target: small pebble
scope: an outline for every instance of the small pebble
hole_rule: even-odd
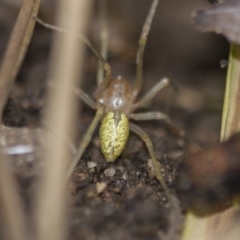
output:
[[[128,176],[127,172],[124,172],[122,176],[123,179],[126,180],[127,180]]]
[[[92,169],[90,168],[95,168],[97,165],[97,163],[89,161],[90,162],[87,162],[88,169],[89,168]]]
[[[186,146],[186,142],[183,138],[179,138],[178,140],[177,138],[177,145],[180,147],[184,148]]]
[[[115,175],[116,171],[114,168],[107,168],[109,169],[105,169],[104,172],[105,176],[109,177],[113,177]]]
[[[107,185],[105,182],[97,182],[96,185],[96,190],[98,194],[100,194],[106,189]]]
[[[163,168],[161,168],[161,172],[164,173],[165,173],[165,169]]]
[[[182,155],[183,157],[184,151],[180,150],[175,150],[177,151],[174,151],[168,154],[170,158],[176,159],[181,157]]]
[[[170,174],[168,177],[168,183],[172,183],[173,182],[173,178]]]

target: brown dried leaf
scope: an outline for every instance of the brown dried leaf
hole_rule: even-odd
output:
[[[180,165],[178,185],[182,197],[188,205],[186,206],[198,214],[208,214],[213,211],[218,211],[231,203],[232,198],[239,194],[240,190],[240,183],[239,179],[240,173],[240,133],[238,133],[227,141],[205,150],[199,153],[190,155],[185,157]]]
[[[205,10],[200,10],[196,12],[194,12],[192,16],[195,23],[200,30],[205,31],[213,31],[219,34],[221,34],[225,36],[229,41],[235,43],[240,44],[240,0],[228,0],[222,3],[216,4]]]

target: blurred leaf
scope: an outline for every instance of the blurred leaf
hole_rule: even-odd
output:
[[[187,156],[183,159],[180,165],[178,184],[178,188],[181,194],[184,203],[188,205],[184,206],[190,209],[199,215],[209,214],[216,211],[218,212],[220,209],[225,208],[231,204],[234,197],[240,193],[240,183],[239,179],[240,173],[240,163],[239,159],[240,153],[240,133],[237,133],[227,141],[214,146],[198,153]]]
[[[205,31],[213,31],[219,34],[221,34],[225,36],[230,42],[234,42],[235,43],[240,44],[240,1],[238,0],[228,0],[222,3],[216,4],[205,10],[200,10],[196,12],[194,12],[192,16],[195,23],[200,30]]]

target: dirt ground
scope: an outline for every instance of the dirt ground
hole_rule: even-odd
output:
[[[171,1],[160,1],[147,44],[144,60],[144,87],[142,92],[146,93],[163,75],[169,77],[172,81],[176,91],[170,86],[163,90],[153,101],[148,109],[154,111],[160,110],[170,115],[174,123],[186,132],[186,138],[180,138],[173,133],[166,123],[155,121],[138,123],[149,135],[153,142],[156,155],[162,166],[162,172],[165,180],[173,196],[178,199],[176,184],[179,164],[183,155],[189,152],[196,152],[214,143],[218,143],[225,81],[226,69],[220,69],[220,60],[228,58],[228,42],[218,35],[198,32],[191,21],[191,12],[195,9],[207,7],[209,3],[204,0],[192,1],[188,0],[183,2],[176,0]],[[69,196],[71,204],[69,208],[69,239],[104,239],[121,240],[146,239],[150,240],[159,239],[178,239],[183,222],[184,203],[178,201],[179,209],[173,209],[169,204],[161,186],[155,178],[148,152],[143,142],[132,132],[124,152],[115,163],[107,163],[100,151],[97,130],[90,145],[86,150],[75,171],[69,189]],[[26,142],[31,142],[36,150],[34,155],[21,156],[11,155],[11,162],[17,178],[22,187],[22,193],[26,200],[26,209],[30,209],[32,191],[34,191],[34,181],[41,166],[41,143],[44,139],[44,133],[39,128],[45,100],[47,74],[52,32],[37,25],[30,47],[9,99],[3,116],[4,124],[9,127],[2,130],[11,144],[22,144]],[[112,0],[109,6],[109,29],[110,33],[109,54],[109,60],[115,76],[121,75],[130,81],[134,80],[135,68],[135,57],[139,35],[149,7],[149,1],[143,0],[140,5],[137,0],[125,1]],[[0,58],[1,60],[12,28],[17,15],[20,3],[2,0],[0,4]],[[86,50],[86,57],[84,69],[83,84],[83,89],[91,95],[95,89],[95,81],[97,60],[90,50]],[[94,111],[82,104],[82,108],[77,128],[79,133],[78,140],[82,137],[94,116]],[[39,16],[49,23],[53,22],[55,1],[43,1]],[[97,10],[96,6],[92,15],[88,34],[95,46],[99,47]]]

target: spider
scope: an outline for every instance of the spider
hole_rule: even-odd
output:
[[[138,100],[137,99],[142,87],[143,77],[142,64],[143,66],[143,56],[148,34],[150,30],[152,22],[159,0],[153,0],[149,12],[145,21],[139,41],[139,44],[136,59],[136,78],[132,87],[130,83],[120,76],[113,78],[111,68],[107,62],[101,55],[92,45],[88,39],[82,35],[78,35],[91,49],[98,58],[102,65],[105,71],[105,76],[102,80],[98,81],[98,87],[94,94],[95,101],[87,94],[80,89],[72,88],[73,92],[77,95],[88,105],[97,111],[95,116],[83,138],[76,155],[71,164],[68,174],[68,178],[71,176],[82,155],[90,142],[94,132],[99,122],[101,122],[99,134],[101,149],[104,156],[107,162],[114,162],[123,151],[128,139],[130,130],[140,136],[145,143],[151,157],[156,177],[160,183],[169,201],[172,202],[172,198],[162,176],[159,163],[155,155],[152,142],[147,134],[137,125],[128,120],[164,120],[173,127],[178,130],[172,123],[169,117],[165,114],[161,112],[154,112],[134,113],[136,110],[145,106],[155,97],[158,92],[170,83],[169,78],[163,78],[151,89],[150,89],[142,99]],[[36,21],[48,28],[62,32],[67,32],[67,30],[45,23],[36,17]]]

